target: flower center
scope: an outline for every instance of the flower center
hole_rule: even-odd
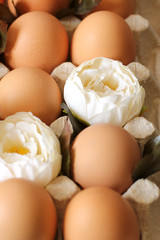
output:
[[[28,152],[29,154],[29,150],[27,148],[23,147],[19,147],[13,146],[15,147],[11,147],[8,152],[11,153],[17,153],[23,155],[27,154]]]
[[[98,93],[105,93],[108,88],[114,91],[116,90],[118,86],[118,82],[114,79],[112,79],[105,77],[107,78],[102,78],[101,76],[101,78],[96,76],[96,77],[89,79],[86,80],[88,81],[83,82],[83,84],[85,88],[85,89],[89,89],[93,90]]]

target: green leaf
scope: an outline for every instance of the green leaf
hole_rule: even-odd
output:
[[[83,129],[87,127],[86,125],[81,122],[76,118],[74,116],[68,107],[64,102],[63,104],[62,102],[61,107],[64,111],[65,114],[67,114],[70,120],[73,127],[73,132],[74,130],[73,137],[74,139]]]
[[[0,4],[0,20],[1,20],[7,23],[7,24],[11,24],[15,19],[14,15],[11,13],[7,6],[6,6],[2,4]]]
[[[154,138],[145,145],[144,150],[143,158],[140,161],[135,168],[132,178],[133,178],[133,181],[135,181],[141,178],[146,178],[151,175],[159,171],[160,171],[160,135]]]
[[[83,15],[88,13],[92,11],[91,10],[101,2],[101,0],[77,0],[73,1],[74,14],[75,13],[77,15]]]
[[[7,28],[8,26],[6,22],[0,20],[0,54],[4,52],[6,47],[7,35]]]
[[[61,145],[62,159],[62,165],[61,174],[64,175],[65,175],[71,178],[71,168],[70,163],[71,165],[70,152],[70,147],[71,143],[73,140],[86,126],[75,118],[68,107],[64,102],[63,104],[62,102],[61,107],[66,116],[66,113],[68,117],[68,121],[66,121],[61,135],[59,139]]]
[[[143,116],[144,113],[148,111],[148,108],[146,106],[142,106],[141,112],[140,112],[139,116]]]
[[[61,10],[60,10],[56,13],[56,17],[59,19],[60,19],[69,15],[73,15],[74,13],[74,9],[70,8],[66,8]]]
[[[64,175],[68,176],[69,177],[71,176],[70,169],[70,150],[71,138],[73,131],[72,125],[71,124],[69,120],[69,118],[65,123],[62,133],[59,139],[61,145],[62,159],[62,165],[61,174]]]

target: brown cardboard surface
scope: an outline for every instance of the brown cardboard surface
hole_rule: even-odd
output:
[[[137,58],[136,60],[144,65],[150,69],[151,77],[147,81],[142,84],[146,91],[145,105],[149,110],[143,115],[154,124],[156,128],[157,134],[159,134],[160,130],[160,73],[160,0],[136,0],[136,13],[140,15],[149,20],[149,28],[144,31],[139,33],[135,33],[136,40],[137,46]]]

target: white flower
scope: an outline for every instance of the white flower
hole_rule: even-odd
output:
[[[144,101],[145,95],[145,91],[140,85],[137,79],[128,67],[123,65],[121,62],[109,59],[103,57],[100,57],[87,61],[83,63],[72,71],[65,84],[64,91],[64,98],[66,103],[73,114],[82,121],[87,123],[91,125],[97,123],[110,123],[122,126],[131,119],[138,115],[140,112]]]
[[[35,181],[39,184],[44,187],[59,174],[61,167],[61,159],[60,144],[52,129],[45,124],[39,119],[30,113],[21,112],[10,116],[5,119],[0,121],[0,181],[15,177],[20,178],[24,178]]]

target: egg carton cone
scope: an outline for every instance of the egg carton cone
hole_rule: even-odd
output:
[[[159,213],[160,207],[160,191],[159,187],[153,180],[153,177],[157,177],[155,173],[154,176],[153,176],[147,179],[140,179],[135,182],[127,191],[123,196],[132,206],[135,211],[137,215],[140,230],[141,234],[141,240],[159,240],[160,236],[160,229],[159,225],[160,217]],[[151,182],[150,178],[152,179],[152,181]]]
[[[10,71],[4,64],[0,62],[0,79],[1,79]]]

